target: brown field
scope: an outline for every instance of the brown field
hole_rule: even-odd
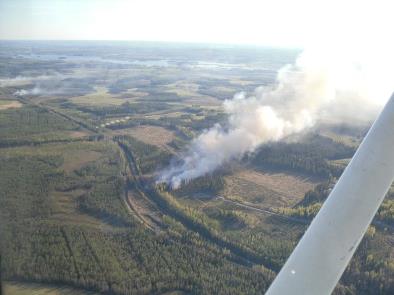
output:
[[[226,177],[226,182],[227,184],[223,192],[224,196],[232,199],[251,203],[262,208],[268,208],[284,206],[292,206],[302,199],[305,193],[315,187],[315,185],[319,183],[319,180],[310,177],[284,172],[261,171],[257,171],[250,169],[243,169],[236,172],[232,175]]]
[[[4,110],[12,108],[19,108],[23,105],[18,101],[4,100],[0,100],[0,110]]]

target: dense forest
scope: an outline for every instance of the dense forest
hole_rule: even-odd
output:
[[[191,231],[176,232],[157,235],[142,228],[126,210],[121,200],[124,184],[120,178],[113,178],[114,171],[120,176],[119,156],[114,156],[111,150],[99,161],[68,174],[62,171],[63,160],[59,157],[41,157],[33,156],[19,157],[21,152],[32,153],[30,149],[16,152],[10,149],[1,159],[1,207],[8,210],[1,210],[1,228],[3,261],[2,266],[4,279],[65,283],[94,290],[116,294],[146,294],[176,290],[191,291],[203,294],[240,293],[259,294],[272,278],[272,273],[262,268],[253,270],[233,262],[233,258],[219,247]],[[79,224],[73,225],[55,217],[59,204],[52,194],[54,190],[66,191],[87,190],[76,199],[75,210],[85,212],[104,221],[96,225],[85,224],[82,219]],[[96,226],[107,228],[104,232],[97,230]],[[82,218],[77,213],[76,218]]]
[[[321,135],[310,135],[302,141],[305,143],[286,143],[284,142],[274,143],[262,147],[252,159],[258,164],[278,168],[278,167],[297,171],[301,171],[310,174],[324,177],[335,176],[339,176],[342,172],[341,168],[328,162],[329,160],[334,159],[351,158],[355,150],[353,148],[340,143],[336,142],[329,138],[320,136]]]
[[[148,294],[173,295],[196,294],[264,294],[270,284],[325,201],[370,126],[332,125],[317,126],[309,133],[262,145],[255,151],[224,165],[210,174],[182,182],[180,188],[174,189],[168,184],[158,182],[161,170],[170,164],[182,161],[182,154],[195,137],[218,123],[226,130],[229,119],[221,104],[240,90],[252,93],[257,85],[271,85],[278,69],[293,60],[295,52],[286,50],[226,48],[193,49],[162,47],[99,46],[94,41],[82,51],[77,45],[35,44],[22,44],[0,44],[0,228],[1,276],[7,282],[33,282],[39,285],[70,286],[105,294]],[[394,294],[393,230],[394,226],[394,189],[388,194],[334,292],[339,295],[372,294]],[[98,54],[97,58],[89,59],[89,54]],[[44,60],[48,53],[52,59]]]

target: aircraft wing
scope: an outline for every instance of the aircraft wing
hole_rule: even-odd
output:
[[[270,295],[297,294],[303,295],[312,294],[330,294],[337,284],[389,189],[394,179],[394,93],[373,125],[326,201],[270,287],[266,294]]]

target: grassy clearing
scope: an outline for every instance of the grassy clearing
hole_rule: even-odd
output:
[[[62,167],[67,173],[80,168],[89,163],[97,160],[109,149],[111,149],[111,144],[107,143],[87,142],[71,142],[64,144],[58,144],[58,143],[42,145],[38,147],[24,146],[23,147],[7,148],[2,149],[2,155],[6,157],[20,157],[27,156],[50,157],[62,157]]]
[[[50,193],[51,198],[54,202],[53,209],[50,219],[60,224],[65,224],[79,226],[83,225],[84,227],[93,229],[98,230],[113,231],[114,229],[111,225],[104,220],[102,220],[81,212],[78,207],[78,199],[87,192],[84,190],[78,189],[67,192],[61,192],[55,191]]]
[[[168,145],[171,141],[175,139],[175,136],[173,132],[160,126],[142,125],[132,128],[128,128],[114,131],[113,134],[118,135],[130,135],[143,142],[144,143],[157,146],[165,149],[169,149]]]
[[[70,101],[75,104],[77,105],[86,106],[119,106],[129,100],[125,99],[118,98],[113,95],[109,93],[105,87],[96,87],[96,92],[89,94],[81,96],[71,98]]]
[[[64,154],[64,159],[63,169],[67,172],[71,172],[75,170],[79,169],[91,162],[93,162],[99,159],[102,155],[102,153],[92,150],[77,150],[73,152],[67,152]]]
[[[226,186],[223,192],[222,192],[224,196],[237,200],[250,202],[262,207],[269,208],[280,206],[292,206],[302,199],[305,193],[313,188],[319,181],[313,178],[300,175],[281,172],[261,171],[257,171],[249,169],[244,169],[234,173],[233,175],[226,177]]]

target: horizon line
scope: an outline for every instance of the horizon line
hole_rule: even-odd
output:
[[[162,43],[173,44],[196,45],[224,46],[239,47],[244,47],[267,48],[283,49],[296,50],[302,50],[304,47],[296,46],[286,46],[266,44],[250,43],[242,43],[220,42],[198,41],[186,41],[164,40],[136,40],[118,39],[114,40],[110,39],[19,39],[6,39],[0,38],[0,42],[108,42],[131,43]]]

